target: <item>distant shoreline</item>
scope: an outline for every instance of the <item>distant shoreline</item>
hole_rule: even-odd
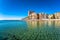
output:
[[[23,20],[26,20],[26,21],[40,21],[40,20],[48,21],[51,20],[54,21],[55,20],[55,21],[60,21],[60,19],[23,19]],[[22,20],[22,19],[21,19]]]
[[[41,21],[39,20],[48,21],[60,21],[60,19],[32,19],[34,20],[31,19],[29,20],[25,20],[28,21]]]

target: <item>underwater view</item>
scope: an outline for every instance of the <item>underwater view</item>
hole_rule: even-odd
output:
[[[1,20],[0,23],[0,40],[60,40],[60,21],[29,21],[15,20]]]

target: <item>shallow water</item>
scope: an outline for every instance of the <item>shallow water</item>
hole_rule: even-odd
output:
[[[16,21],[12,20],[7,21],[9,20],[2,20],[4,21],[0,21],[0,40],[60,40],[60,21],[24,21],[20,20],[22,21],[14,20]]]

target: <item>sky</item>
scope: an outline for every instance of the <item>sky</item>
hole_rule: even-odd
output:
[[[0,20],[10,19],[8,20],[13,19],[20,19],[25,17],[28,16],[28,11],[31,10],[36,12],[37,13],[43,12],[47,14],[54,14],[56,12],[60,12],[60,0],[0,0]]]

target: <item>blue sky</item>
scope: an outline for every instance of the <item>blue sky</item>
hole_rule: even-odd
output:
[[[4,19],[13,18],[11,19],[16,18],[17,19],[22,18],[28,16],[28,10],[32,10],[38,13],[41,12],[45,12],[47,14],[54,14],[56,12],[60,12],[60,0],[0,0],[0,19]]]

